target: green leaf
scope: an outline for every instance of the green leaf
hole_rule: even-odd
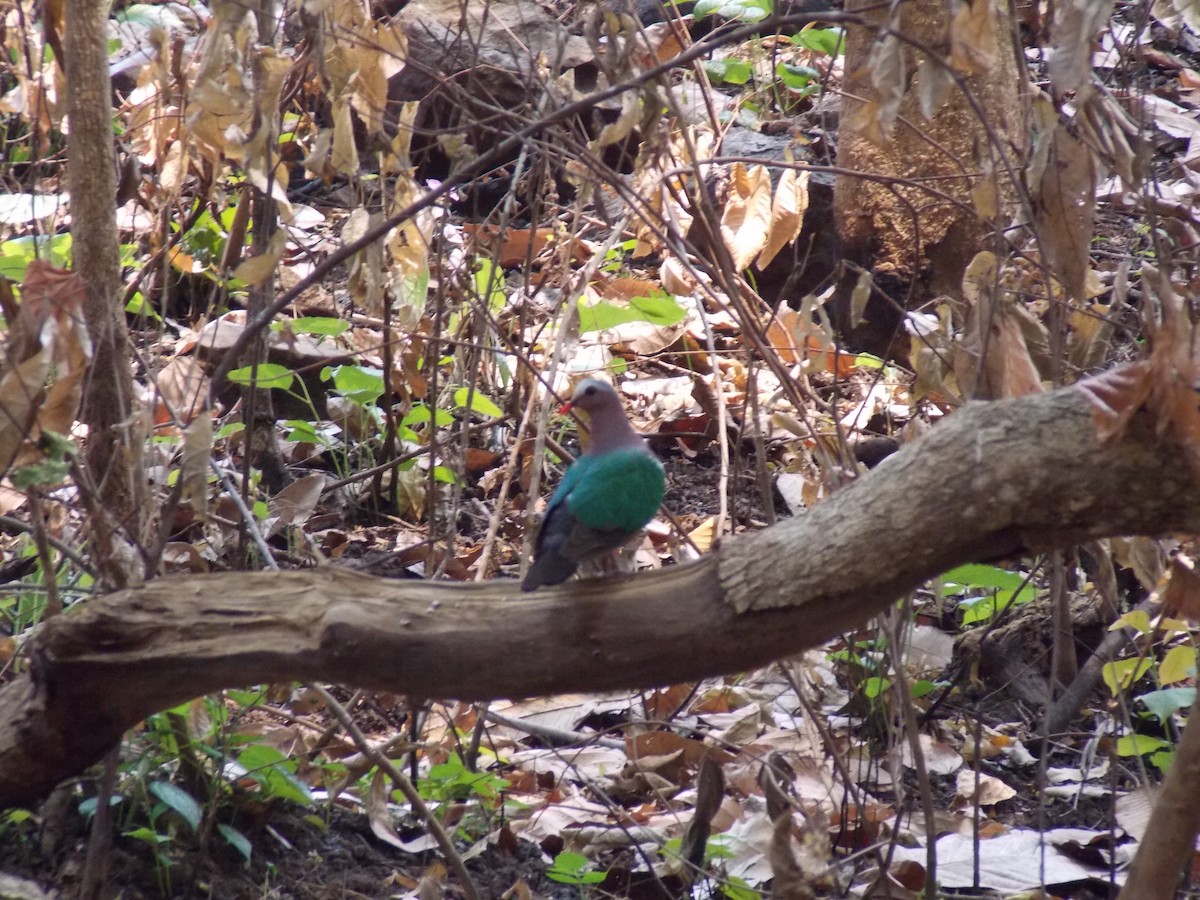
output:
[[[259,389],[275,389],[286,390],[291,387],[296,377],[294,372],[283,365],[270,363],[265,363],[257,366],[257,375],[253,366],[243,367],[230,371],[227,376],[228,380],[233,383],[249,387],[254,381]]]
[[[1151,755],[1149,759],[1150,763],[1164,775],[1168,773],[1174,761],[1176,755],[1174,750],[1163,750]]]
[[[453,396],[455,407],[461,409],[469,408],[472,411],[491,418],[503,418],[503,412],[496,404],[478,390],[472,391],[467,388],[460,388],[455,391]]]
[[[284,437],[286,441],[299,442],[324,445],[326,441],[323,435],[317,431],[313,424],[302,420],[289,420],[285,423],[289,430]]]
[[[398,304],[402,306],[423,310],[428,296],[428,288],[430,280],[430,271],[428,265],[424,265],[417,273],[403,276],[398,282],[392,282]]]
[[[185,790],[169,782],[156,780],[149,783],[148,790],[185,820],[193,832],[198,830],[202,816],[201,808],[198,802]]]
[[[704,68],[710,80],[715,83],[724,83],[742,85],[748,82],[753,71],[750,65],[744,61],[731,59],[723,59],[721,60],[710,60],[704,63]]]
[[[1111,693],[1115,695],[1128,688],[1146,674],[1153,667],[1153,661],[1148,658],[1132,657],[1104,664],[1102,671],[1102,676]]]
[[[293,333],[299,333],[323,336],[338,336],[350,328],[350,323],[336,317],[307,316],[272,325],[272,330],[280,330],[285,327],[289,328]]]
[[[889,688],[891,683],[888,679],[876,676],[872,676],[864,680],[862,687],[864,696],[869,699],[874,699],[880,696]]]
[[[618,305],[605,301],[579,307],[580,331],[585,332],[606,330],[628,322],[647,322],[661,326],[671,326],[686,318],[686,310],[667,294],[659,295],[633,298],[626,304]]]
[[[844,49],[844,34],[841,28],[832,27],[830,28],[814,28],[806,29],[791,36],[792,43],[803,48],[830,56],[838,56]]]
[[[362,406],[373,404],[383,394],[385,387],[382,370],[372,367],[357,365],[343,365],[325,369],[332,379],[335,390],[338,394]]]
[[[64,460],[48,459],[38,463],[24,466],[11,472],[10,479],[14,488],[19,491],[26,491],[36,486],[48,487],[60,484],[66,479],[69,473],[69,464]]]
[[[502,311],[507,301],[504,290],[505,282],[503,272],[488,259],[481,258],[476,261],[474,281],[476,293],[480,298],[485,300],[487,308],[494,313]]]
[[[1116,747],[1119,756],[1128,757],[1143,755],[1170,748],[1170,744],[1164,739],[1132,733],[1123,736],[1118,739]]]
[[[914,699],[919,699],[928,695],[939,689],[939,684],[922,678],[911,685],[911,694]]]
[[[771,14],[772,0],[698,0],[694,7],[693,14],[696,19],[712,14],[716,14],[724,19],[739,20],[751,23],[761,21]]]
[[[70,263],[72,254],[72,241],[70,232],[49,236],[29,236],[16,238],[0,243],[0,275],[16,282],[22,282],[29,263],[38,257],[62,269]]]
[[[976,564],[968,564],[951,570],[940,577],[945,584],[955,584],[970,588],[990,588],[1016,590],[1027,580],[1023,574],[1010,572],[995,566]]]
[[[1165,724],[1167,720],[1179,710],[1190,706],[1195,702],[1196,692],[1196,687],[1177,687],[1151,691],[1137,697],[1160,722]]]
[[[283,753],[276,748],[261,744],[256,744],[249,747],[238,756],[237,763],[246,770],[247,776],[255,780],[269,796],[290,800],[300,805],[309,806],[313,802],[310,789],[296,778],[292,769],[294,765]]]
[[[588,858],[581,854],[565,851],[556,856],[551,867],[545,871],[545,876],[560,883],[579,885],[590,884],[598,884],[604,881],[606,877],[606,872],[589,872],[584,870],[589,864]]]
[[[252,845],[248,838],[241,832],[237,829],[229,825],[222,823],[218,823],[216,827],[218,831],[225,839],[242,857],[247,862],[251,861],[252,849]]]
[[[810,93],[815,90],[822,75],[817,70],[806,66],[799,66],[782,63],[776,66],[775,75],[789,90]]]
[[[147,301],[144,295],[138,290],[131,298],[125,307],[125,311],[131,315],[147,317],[155,321],[161,321],[161,317],[151,304]]]
[[[138,840],[144,841],[154,846],[165,844],[171,841],[170,836],[157,833],[151,829],[146,827],[140,827],[130,831],[124,832],[124,836]]]
[[[435,480],[442,483],[451,484],[458,484],[458,479],[454,471],[447,467],[438,465],[434,467],[433,471]]]
[[[723,896],[729,900],[762,900],[762,895],[750,887],[748,883],[742,879],[728,875],[721,885]]]
[[[408,426],[427,423],[433,418],[436,427],[445,427],[453,424],[454,420],[450,413],[440,409],[436,410],[436,415],[431,415],[429,407],[423,403],[416,403],[401,420],[401,426]]]

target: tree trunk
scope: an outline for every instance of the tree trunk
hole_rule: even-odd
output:
[[[835,190],[835,219],[848,261],[872,272],[894,303],[877,296],[868,304],[863,321],[851,306],[857,271],[844,272],[833,306],[834,324],[855,345],[883,354],[897,335],[905,303],[911,296],[924,300],[940,294],[959,296],[965,267],[984,244],[990,227],[984,217],[1007,225],[1014,196],[1005,167],[1025,154],[1029,138],[1007,5],[981,0],[959,5],[952,23],[944,0],[916,0],[899,5],[889,27],[909,41],[886,37],[891,6],[849,0],[845,11],[860,13],[873,27],[848,28],[845,65],[846,75],[838,142],[839,169],[883,177],[870,180],[851,174],[838,175]],[[939,84],[946,97],[928,120],[925,114],[935,103]],[[937,60],[948,60],[963,86],[956,84],[951,70]]]
[[[116,525],[130,542],[140,542],[144,496],[142,454],[143,437],[138,427],[124,311],[118,306],[121,293],[119,250],[115,204],[117,191],[110,84],[107,57],[109,4],[92,0],[66,0],[65,67],[69,112],[68,171],[74,270],[87,288],[84,311],[93,346],[93,362],[85,385],[81,419],[89,427],[84,456],[88,473],[98,492],[93,504],[109,521],[93,523],[98,541],[97,560],[117,563],[101,566],[109,580],[121,585],[133,573],[105,538]]]
[[[474,700],[673,683],[751,668],[816,645],[877,613],[933,575],[964,562],[1044,551],[1110,535],[1200,532],[1200,476],[1189,468],[1178,444],[1156,437],[1153,423],[1139,416],[1122,437],[1102,446],[1085,392],[1074,388],[1020,399],[970,405],[810,512],[758,533],[726,542],[712,555],[694,564],[627,578],[575,583],[522,595],[515,581],[463,584],[383,580],[328,567],[311,571],[242,573],[166,578],[88,602],[85,608],[45,623],[27,645],[29,666],[0,692],[0,805],[30,803],[101,757],[125,730],[153,712],[218,689],[270,681],[325,680],[419,696]]]

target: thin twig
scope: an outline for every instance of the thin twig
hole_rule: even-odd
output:
[[[342,725],[363,754],[390,777],[396,786],[410,803],[414,814],[420,817],[438,845],[449,866],[458,878],[466,900],[479,900],[478,891],[451,839],[437,819],[426,805],[412,782],[377,748],[372,746],[346,710],[328,691],[315,683],[308,686],[319,695]]]
[[[265,565],[273,571],[278,571],[279,567],[275,560],[271,551],[260,532],[258,525],[252,513],[246,505],[239,491],[227,474],[210,457],[210,466],[220,481],[223,488],[242,516],[246,531],[262,555]]]
[[[46,533],[45,537],[48,544],[68,558],[75,565],[83,571],[94,577],[96,573],[93,567],[74,549],[49,533]],[[35,529],[33,525],[9,516],[0,515],[0,529],[30,534],[34,535]]]

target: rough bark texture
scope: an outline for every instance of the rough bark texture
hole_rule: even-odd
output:
[[[88,289],[84,310],[93,345],[93,360],[84,391],[82,419],[90,429],[85,448],[87,467],[100,492],[96,503],[127,529],[133,541],[139,538],[142,492],[141,440],[134,425],[133,386],[124,313],[119,305],[120,287],[119,241],[116,226],[116,176],[107,52],[109,3],[92,0],[66,0],[65,66],[69,112],[68,177],[72,223],[73,267]]]
[[[152,712],[220,688],[271,681],[322,680],[423,696],[480,699],[670,683],[748,669],[812,646],[871,616],[932,575],[965,561],[1050,549],[1108,535],[1200,532],[1200,480],[1174,444],[1156,438],[1149,423],[1137,419],[1122,440],[1100,446],[1085,398],[1072,389],[1029,398],[971,405],[814,510],[757,534],[726,542],[712,555],[695,564],[627,578],[572,584],[522,595],[516,582],[456,584],[383,580],[329,567],[311,571],[242,573],[164,578],[91,601],[79,610],[45,623],[27,647],[28,667],[0,691],[0,804],[29,803],[97,759],[131,726]]]
[[[890,146],[880,147],[849,126],[865,101],[876,97],[871,78],[876,67],[870,56],[880,27],[888,24],[890,7],[861,0],[849,0],[845,11],[861,13],[870,25],[847,28],[846,73],[838,147],[839,168],[883,177],[890,180],[866,180],[849,174],[838,176],[835,189],[835,215],[846,258],[872,271],[901,295],[914,282],[922,299],[940,293],[959,294],[964,268],[983,245],[987,230],[975,213],[971,192],[981,181],[982,163],[991,161],[1000,186],[997,220],[1007,223],[1013,196],[1002,161],[995,159],[987,130],[989,126],[1014,163],[1029,141],[1026,115],[1020,101],[1021,84],[1012,42],[1012,23],[1005,5],[996,6],[991,70],[964,79],[976,107],[958,87],[952,87],[931,121],[924,118],[913,76],[927,53],[909,44],[901,44],[907,82]],[[898,30],[918,45],[946,58],[950,51],[950,20],[943,0],[915,0],[899,7]],[[887,304],[869,305],[865,322],[850,321],[849,295],[857,276],[848,272],[834,305],[835,323],[852,341],[883,350],[899,317]],[[951,198],[944,199],[931,195],[926,186]]]

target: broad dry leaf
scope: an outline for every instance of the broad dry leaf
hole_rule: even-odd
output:
[[[1086,300],[1087,277],[1095,207],[1095,161],[1091,150],[1075,136],[1067,125],[1060,123],[1055,133],[1037,197],[1036,228],[1049,267],[1063,287],[1068,298],[1077,305]]]
[[[985,370],[987,374],[987,397],[995,399],[1018,397],[1038,393],[1043,390],[1040,376],[1031,357],[1019,324],[1013,314],[1006,310],[999,310],[992,327],[990,339],[986,348]]]
[[[1016,791],[998,778],[969,769],[963,769],[958,772],[956,788],[957,797],[969,808],[973,798],[980,807],[994,805],[1016,796]]]
[[[1059,96],[1080,90],[1092,74],[1092,47],[1097,33],[1105,26],[1113,7],[1113,0],[1060,0],[1055,6],[1055,15],[1052,30],[1052,54],[1049,58],[1048,69],[1055,93]]]
[[[15,366],[8,367],[0,379],[0,473],[6,473],[13,464],[17,462],[19,453],[32,432],[36,411],[42,397],[45,382],[51,370],[52,358],[51,347],[56,327],[51,319],[43,326],[42,348],[32,356]]]
[[[1133,416],[1146,400],[1150,392],[1150,363],[1144,360],[1115,368],[1079,382],[1077,388],[1088,398],[1098,439],[1102,444],[1122,435]]]
[[[360,167],[357,146],[354,136],[351,105],[346,100],[336,100],[333,105],[333,133],[328,162],[329,167],[336,173],[353,177],[357,177]]]
[[[1200,471],[1200,412],[1196,400],[1196,386],[1200,379],[1200,367],[1194,353],[1195,337],[1194,328],[1183,303],[1167,275],[1148,263],[1143,263],[1143,279],[1158,298],[1163,318],[1152,336],[1153,348],[1149,359],[1150,369],[1148,406],[1155,420],[1158,434],[1172,433],[1194,470]]]
[[[189,502],[197,518],[202,521],[206,520],[208,504],[208,480],[213,443],[213,427],[211,415],[200,415],[183,432],[182,458],[179,476],[182,481],[183,499]]]
[[[370,314],[377,315],[382,313],[384,293],[383,250],[380,241],[375,241],[354,255],[349,264],[350,273],[347,286],[352,300]],[[368,231],[383,221],[380,212],[370,212],[360,207],[352,212],[343,227],[341,237],[344,244],[350,244],[364,236]]]
[[[270,500],[269,507],[271,514],[278,516],[280,525],[303,525],[313,513],[320,499],[325,483],[325,475],[314,474],[300,478],[283,488]]]
[[[766,245],[770,223],[772,202],[770,176],[766,166],[756,165],[749,169],[741,162],[733,164],[730,174],[729,192],[720,226],[721,237],[733,260],[735,269],[739,272],[746,270]]]
[[[388,804],[390,782],[383,770],[377,768],[372,780],[365,804],[369,825],[373,834],[382,841],[403,851],[407,851],[407,846],[395,829]]]
[[[907,83],[906,67],[901,42],[895,33],[889,32],[872,46],[868,63],[871,73],[871,82],[876,91],[878,122],[876,132],[884,138],[877,144],[884,145],[890,142]],[[863,134],[870,139],[870,134]]]
[[[811,173],[788,168],[781,176],[772,201],[771,216],[766,243],[758,257],[757,264],[760,269],[765,269],[782,248],[794,242],[802,231],[804,215],[809,203],[808,185]]]
[[[936,112],[945,102],[956,83],[953,71],[941,60],[925,54],[918,65],[915,84],[920,110],[925,120],[931,120]]]
[[[287,242],[287,231],[280,229],[272,235],[266,252],[249,258],[241,262],[233,271],[232,277],[254,287],[261,285],[274,273],[275,269],[283,255]]]
[[[1169,580],[1163,595],[1164,613],[1186,619],[1194,624],[1200,622],[1200,575],[1196,571],[1195,563],[1184,554],[1180,553],[1172,557],[1169,570]]]
[[[168,362],[155,378],[155,382],[172,415],[182,424],[190,423],[204,408],[209,388],[209,380],[204,370],[204,366],[193,356],[176,356]]]
[[[993,0],[972,0],[959,3],[950,27],[951,50],[950,63],[958,71],[968,76],[987,74],[993,69],[997,54],[996,31],[996,13]]]
[[[600,134],[592,143],[591,150],[595,151],[624,140],[641,121],[644,114],[644,104],[640,93],[634,90],[627,90],[621,96],[621,109],[617,119],[613,122],[604,126]]]

